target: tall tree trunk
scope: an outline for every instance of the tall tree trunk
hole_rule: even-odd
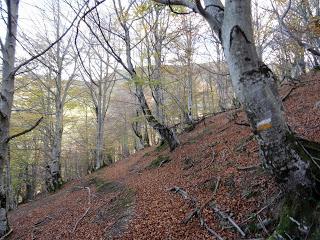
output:
[[[275,76],[269,68],[259,59],[254,45],[251,14],[251,0],[227,0],[225,8],[219,0],[204,0],[205,8],[199,0],[194,2],[175,0],[175,3],[189,7],[201,14],[208,22],[212,30],[219,36],[224,48],[224,52],[227,60],[235,92],[243,106],[259,145],[260,155],[265,167],[269,169],[278,180],[284,184],[287,195],[287,201],[284,214],[280,217],[280,228],[283,222],[282,229],[278,228],[284,234],[288,231],[297,239],[304,239],[308,237],[289,218],[288,213],[295,219],[313,228],[306,234],[318,240],[320,226],[319,217],[318,200],[314,201],[314,192],[319,193],[319,181],[320,173],[319,168],[305,148],[296,138],[287,125],[284,116],[282,102],[277,89],[277,81]],[[276,231],[274,239],[285,239]],[[162,3],[171,4],[166,0],[158,0]],[[302,211],[307,207],[309,211]]]
[[[154,97],[156,105],[156,114],[155,114],[157,119],[161,124],[165,124],[164,102],[164,99],[162,85],[162,75],[161,71],[162,63],[161,59],[162,55],[163,40],[164,36],[161,36],[162,31],[161,27],[159,23],[160,19],[159,19],[161,11],[161,10],[157,8],[155,9],[156,15],[155,25],[154,28],[153,33],[155,41],[154,46],[155,53],[153,53],[155,63],[155,67],[153,77],[154,82],[155,80],[154,89]],[[151,63],[147,63],[150,65],[151,67]]]
[[[144,138],[142,132],[143,127],[142,126],[141,122],[139,118],[139,110],[136,110],[136,119],[132,124],[132,129],[134,133],[137,138],[136,143],[136,150],[140,150],[144,148],[145,146]]]
[[[54,191],[61,187],[62,183],[61,166],[61,161],[60,163],[61,157],[62,136],[63,132],[63,107],[61,102],[57,98],[56,103],[56,109],[54,133],[54,137],[53,144],[51,152],[50,161],[47,167],[47,177],[46,182],[48,191]]]
[[[98,169],[102,167],[103,166],[103,162],[104,156],[103,157],[104,143],[104,126],[105,114],[103,109],[102,108],[102,96],[100,92],[99,91],[98,98],[98,103],[96,107],[97,126],[96,131],[96,157],[95,168]]]
[[[104,143],[104,122],[101,118],[101,116],[98,117],[101,119],[98,119],[97,135],[96,144],[96,169],[98,169],[103,166],[104,162],[103,164],[104,155],[103,157]]]
[[[19,0],[8,0],[7,3],[8,14],[7,25],[7,31],[4,45],[1,46],[2,55],[3,59],[2,74],[1,93],[0,104],[0,236],[2,236],[9,231],[9,227],[6,208],[6,194],[4,182],[4,166],[7,161],[8,155],[8,141],[10,124],[11,112],[13,101],[14,87],[14,83],[15,77],[13,73],[15,61],[16,43],[18,20],[18,14]]]
[[[127,158],[130,154],[128,142],[128,130],[127,123],[128,125],[127,118],[126,114],[125,112],[124,119],[124,131],[122,135],[123,135],[122,138],[122,153],[123,157]]]
[[[222,27],[222,41],[232,80],[235,91],[246,112],[251,125],[259,143],[260,151],[260,155],[266,167],[271,170],[278,179],[285,182],[290,182],[291,186],[305,185],[310,186],[310,180],[308,176],[309,168],[309,163],[304,161],[301,157],[293,135],[289,129],[284,118],[282,102],[277,90],[277,82],[276,78],[270,69],[262,63],[257,54],[254,44],[251,17],[251,5],[249,0],[241,1],[232,0],[227,2],[224,14],[224,19]]]

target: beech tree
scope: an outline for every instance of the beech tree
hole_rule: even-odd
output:
[[[25,134],[29,130],[26,130],[11,136],[9,134],[11,115],[13,103],[15,79],[15,75],[20,69],[47,52],[61,40],[69,31],[72,27],[83,7],[81,7],[79,11],[71,23],[70,26],[45,48],[41,51],[35,51],[35,53],[29,53],[31,56],[25,60],[16,65],[16,48],[17,40],[18,18],[18,13],[20,1],[18,0],[6,0],[6,11],[2,7],[1,10],[6,14],[5,24],[6,34],[4,42],[0,39],[0,43],[2,58],[2,77],[0,95],[1,95],[0,102],[0,237],[5,235],[9,231],[9,227],[6,208],[6,192],[4,188],[4,174],[3,176],[4,164],[10,165],[8,156],[9,152],[9,141],[15,137]]]
[[[297,139],[286,123],[282,102],[277,89],[277,78],[269,68],[262,61],[258,56],[254,42],[251,13],[251,0],[233,0],[227,1],[225,6],[218,0],[204,0],[204,6],[200,0],[191,1],[185,0],[156,0],[156,2],[169,5],[175,5],[184,6],[201,15],[206,19],[214,33],[217,34],[223,46],[225,55],[229,68],[234,89],[245,111],[255,136],[259,143],[260,155],[265,167],[270,170],[277,179],[285,185],[287,192],[297,191],[299,197],[295,198],[299,204],[300,198],[310,195],[310,191],[314,190],[319,190],[315,179],[312,175],[320,176],[319,169],[315,167],[312,156],[306,152],[306,149]],[[298,214],[293,210],[294,217]],[[296,232],[297,236],[302,233]]]
[[[2,68],[1,96],[0,103],[0,236],[3,236],[9,230],[9,226],[7,218],[6,205],[6,193],[4,187],[4,178],[3,173],[4,165],[7,161],[8,155],[8,143],[11,112],[13,102],[13,98],[15,74],[14,75],[15,61],[16,45],[18,13],[19,4],[19,0],[8,0],[7,2],[6,0],[8,17],[7,18],[7,30],[4,44],[1,40],[1,47],[2,59],[3,63]]]
[[[88,67],[83,65],[84,70],[83,79],[85,75],[89,78],[89,81],[85,81],[86,86],[88,87],[91,98],[95,109],[96,121],[96,138],[95,161],[95,169],[98,169],[104,165],[104,142],[105,138],[104,134],[105,130],[105,126],[106,114],[109,106],[111,94],[115,83],[115,79],[116,75],[114,71],[112,73],[110,67],[111,63],[109,54],[105,55],[103,49],[99,48],[97,44],[93,44],[93,41],[90,41],[87,56]]]
[[[141,110],[149,125],[156,130],[159,134],[168,144],[171,150],[174,150],[180,143],[174,131],[167,126],[159,122],[152,113],[144,93],[144,83],[134,65],[132,55],[132,51],[137,45],[137,43],[133,43],[132,33],[133,29],[133,24],[141,17],[132,16],[130,15],[136,1],[134,0],[129,2],[128,6],[124,7],[119,0],[113,0],[113,7],[115,16],[117,20],[117,23],[103,22],[107,27],[102,26],[103,20],[102,20],[98,11],[90,15],[91,20],[90,22],[85,18],[81,18],[99,43],[104,46],[104,50],[108,52],[125,70],[129,76],[126,78],[133,83],[135,90],[135,94],[140,106]],[[121,51],[117,51],[115,47],[111,45],[109,40],[105,36],[105,32],[109,32],[116,37],[118,41],[124,45],[124,54],[121,56]],[[96,25],[99,30],[99,36],[94,30],[91,25],[92,24]],[[111,25],[118,25],[121,30],[114,31]]]
[[[313,57],[313,66],[318,68],[319,64],[320,50],[319,51],[320,45],[319,37],[320,29],[319,25],[320,17],[319,19],[320,8],[319,1],[312,1],[290,0],[285,2],[282,13],[280,11],[273,3],[272,6],[273,10],[277,18],[279,24],[279,28],[282,34],[292,40],[295,41],[298,46],[302,48]],[[301,56],[296,59],[296,64],[304,65],[304,60]]]
[[[44,82],[40,77],[39,81],[42,81],[42,85],[48,90],[49,96],[53,101],[54,106],[53,111],[55,114],[52,120],[54,124],[52,130],[53,139],[51,148],[48,157],[46,169],[47,170],[46,183],[48,191],[54,191],[62,185],[61,162],[61,150],[63,131],[63,126],[64,110],[70,88],[72,85],[75,79],[78,66],[78,59],[77,54],[73,49],[72,40],[74,36],[67,36],[66,41],[61,40],[57,42],[57,44],[48,51],[47,54],[40,58],[40,63],[50,63],[43,66],[46,70],[47,78]],[[54,38],[57,39],[60,37],[61,33],[65,31],[65,26],[62,13],[60,0],[51,2],[50,10],[53,16],[53,22],[49,25],[53,26],[54,32]],[[49,42],[48,37],[49,33],[45,33],[43,37],[45,42]]]

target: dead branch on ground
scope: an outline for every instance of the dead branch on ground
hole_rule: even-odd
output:
[[[91,191],[89,187],[83,187],[88,190],[88,206],[86,210],[82,216],[78,219],[72,231],[73,234],[76,230],[78,225],[82,219],[86,216],[89,211],[91,207]]]
[[[210,207],[214,212],[218,213],[218,215],[224,219],[228,220],[232,226],[234,226],[237,231],[238,231],[244,238],[246,234],[244,232],[240,227],[235,221],[235,220],[230,217],[229,215],[222,211],[216,206],[215,205],[211,205]]]
[[[258,165],[253,165],[241,167],[242,166],[237,167],[237,170],[244,171],[255,170],[263,165],[261,164],[256,164]]]
[[[190,196],[187,192],[182,189],[178,187],[174,187],[168,190],[179,194],[185,199],[188,200],[189,204],[194,208],[186,217],[182,222],[182,223],[186,224],[194,217],[198,218],[199,222],[200,222],[200,226],[207,230],[208,233],[212,236],[213,236],[219,240],[223,240],[223,238],[216,232],[211,228],[209,226],[206,222],[202,214],[203,209],[211,202],[212,202],[219,186],[220,180],[220,176],[217,180],[215,189],[212,197],[208,200],[201,206],[199,206],[199,205],[194,197]]]

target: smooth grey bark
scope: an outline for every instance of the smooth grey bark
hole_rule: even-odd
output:
[[[100,52],[98,52],[102,49],[97,49],[94,45],[92,40],[88,42],[89,46],[87,57],[89,65],[87,68],[83,63],[84,72],[89,79],[89,81],[84,81],[89,90],[91,99],[93,103],[95,109],[96,121],[96,134],[95,157],[95,169],[99,169],[105,164],[104,161],[105,157],[104,153],[105,149],[105,126],[106,114],[108,110],[111,96],[113,88],[115,84],[115,73],[110,73],[110,57],[108,53],[106,57]]]
[[[293,136],[286,123],[284,116],[282,102],[277,90],[277,79],[270,69],[265,65],[261,61],[258,57],[254,44],[251,17],[251,6],[249,0],[243,1],[234,1],[227,2],[224,14],[224,19],[221,30],[222,41],[234,88],[240,101],[244,107],[254,132],[258,140],[260,148],[260,154],[265,166],[271,170],[279,180],[290,182],[293,186],[310,184],[307,175],[309,164],[301,159],[299,153],[294,145]]]
[[[153,73],[150,77],[154,82],[154,86],[152,89],[153,93],[153,97],[155,101],[155,115],[157,119],[161,124],[165,124],[164,98],[162,79],[162,72],[161,74],[162,65],[163,47],[164,41],[166,37],[166,32],[168,28],[168,22],[164,23],[161,22],[161,16],[162,10],[159,8],[155,8],[154,11],[155,12],[154,21],[151,33],[153,35],[153,39],[152,43],[153,47],[148,44],[147,48],[148,54],[149,60],[153,55],[154,62],[154,66]],[[151,68],[153,62],[149,61],[148,64],[148,68]],[[165,16],[165,20],[167,21],[169,20]],[[148,41],[148,35],[147,38]],[[151,50],[151,55],[150,53]]]
[[[193,123],[193,71],[192,60],[194,48],[193,47],[193,36],[191,19],[185,19],[184,26],[186,33],[186,47],[185,51],[186,57],[187,64],[186,62],[187,69],[186,73],[187,87],[187,116],[186,123],[192,125]]]
[[[14,89],[14,85],[15,75],[13,74],[15,61],[16,46],[16,42],[18,22],[18,16],[19,0],[10,0],[6,1],[8,12],[7,27],[7,31],[4,44],[1,41],[1,50],[3,61],[2,70],[2,74],[0,106],[0,236],[4,235],[9,231],[9,227],[6,208],[6,195],[4,179],[4,166],[7,161],[8,156],[9,144],[7,140],[9,137],[9,130],[10,126],[11,112],[13,101]]]
[[[69,90],[72,85],[77,67],[77,58],[76,53],[72,54],[71,49],[72,37],[69,37],[66,43],[59,41],[57,42],[55,47],[52,48],[48,55],[48,59],[43,58],[42,62],[50,61],[50,65],[45,65],[48,69],[49,75],[48,73],[49,82],[44,82],[42,79],[42,85],[45,85],[54,100],[54,110],[55,116],[52,131],[53,138],[49,157],[49,161],[45,161],[48,163],[46,167],[46,183],[48,191],[55,191],[63,184],[61,169],[61,154],[63,130],[64,108],[68,96]],[[61,17],[61,11],[60,0],[59,0],[52,3],[52,9],[54,17],[53,22],[55,33],[55,38],[58,39],[65,33],[61,34],[61,30],[63,30],[63,25]],[[67,79],[63,79],[63,73],[70,62],[70,57],[74,65],[71,73]],[[49,86],[53,82],[53,87]]]
[[[275,76],[272,72],[258,57],[253,39],[253,35],[251,13],[251,0],[231,0],[226,2],[225,8],[219,0],[204,0],[205,6],[204,8],[199,0],[194,2],[183,0],[175,0],[171,1],[163,0],[156,1],[165,4],[174,4],[186,6],[201,14],[208,22],[213,32],[217,34],[222,42],[226,59],[228,63],[234,89],[245,110],[254,133],[258,141],[260,149],[260,156],[265,166],[282,182],[290,183],[290,187],[294,188],[298,186],[311,186],[309,162],[302,159],[300,149],[292,133],[287,126],[284,116],[282,103],[277,90],[277,81]]]

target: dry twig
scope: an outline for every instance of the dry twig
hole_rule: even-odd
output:
[[[82,219],[86,216],[89,211],[91,207],[91,191],[89,187],[86,187],[84,188],[88,190],[88,207],[84,213],[78,220],[75,225],[72,231],[73,234],[77,228],[78,225]]]
[[[244,238],[246,234],[244,232],[236,222],[228,215],[220,210],[215,206],[210,206],[214,211],[215,212],[219,214],[222,218],[228,220],[237,230]]]
[[[208,203],[212,201],[213,197],[211,198],[204,204],[200,207],[195,207],[197,205],[196,202],[195,198],[189,196],[187,192],[178,187],[174,187],[168,190],[180,194],[184,199],[188,200],[191,204],[191,206],[196,208],[190,213],[187,216],[182,222],[185,224],[189,222],[194,216],[198,218],[201,226],[207,230],[209,234],[213,236],[219,240],[223,240],[223,239],[219,234],[209,227],[202,215],[202,210],[206,207]],[[220,178],[219,178],[216,185],[216,189],[217,189],[219,184]]]

